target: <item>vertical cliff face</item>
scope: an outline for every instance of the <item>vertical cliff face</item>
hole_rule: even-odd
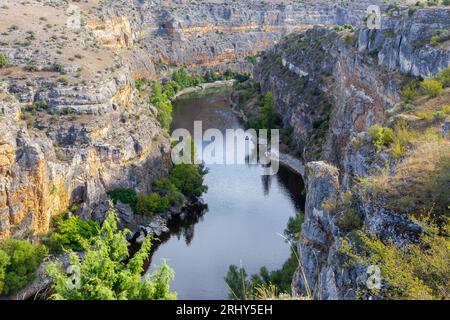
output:
[[[304,162],[322,160],[326,162],[312,162],[307,165],[306,176],[308,191],[305,216],[299,250],[302,266],[294,280],[294,286],[298,292],[305,293],[307,284],[317,299],[356,299],[358,287],[365,285],[367,275],[362,267],[349,267],[339,252],[341,238],[350,232],[343,226],[342,217],[351,214],[355,220],[383,239],[392,239],[397,243],[405,243],[414,238],[419,228],[401,212],[386,208],[386,199],[356,192],[348,199],[352,193],[347,193],[357,180],[371,175],[387,163],[392,173],[399,163],[387,153],[378,153],[374,151],[368,131],[375,124],[388,125],[399,114],[401,89],[412,79],[407,74],[424,77],[435,76],[439,70],[450,65],[448,41],[436,46],[429,45],[432,35],[445,33],[449,28],[450,10],[442,8],[411,11],[398,9],[384,16],[381,30],[335,28],[331,29],[316,27],[303,33],[290,35],[261,57],[259,65],[255,69],[256,78],[260,81],[264,92],[272,91],[284,124],[293,128],[293,136],[298,148],[302,150]],[[445,141],[436,150],[446,149]]]

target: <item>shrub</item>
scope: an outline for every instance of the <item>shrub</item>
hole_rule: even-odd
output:
[[[0,69],[5,67],[9,64],[8,60],[4,54],[0,52]]]
[[[446,119],[447,115],[444,111],[439,110],[439,111],[434,112],[433,115],[433,120],[438,121],[442,121]]]
[[[35,279],[37,269],[47,254],[46,248],[42,245],[35,245],[23,240],[7,240],[0,244],[0,288],[4,289],[0,293],[6,294],[10,294],[19,290]]]
[[[426,79],[421,83],[421,87],[425,94],[431,97],[435,97],[439,96],[442,92],[443,91],[442,84],[438,81],[434,79],[430,78],[427,79]]]
[[[384,128],[378,125],[374,125],[369,129],[369,133],[372,137],[372,141],[377,152],[379,152],[389,147],[394,140],[394,134],[392,129],[388,128]]]
[[[440,71],[438,75],[438,78],[440,82],[441,82],[443,87],[450,87],[450,67],[448,67],[441,70]]]
[[[170,205],[175,206],[177,206],[183,204],[184,200],[184,196],[183,195],[178,189],[169,179],[166,178],[162,179],[156,180],[153,186],[153,190],[162,196],[167,196],[169,200]]]
[[[107,192],[108,196],[113,200],[114,204],[116,204],[118,200],[119,201],[125,204],[129,204],[131,208],[132,208],[134,212],[136,208],[137,199],[137,195],[135,190],[130,188],[126,189],[120,188],[116,188],[118,189],[111,190]]]
[[[411,84],[410,84],[403,89],[402,94],[402,99],[407,102],[413,101],[418,95],[417,93],[416,86]]]
[[[432,222],[428,217],[417,222],[425,229],[421,235],[419,243],[409,244],[398,247],[391,241],[382,241],[373,234],[361,231],[357,232],[358,238],[358,245],[347,240],[342,240],[341,252],[349,256],[352,260],[364,265],[375,265],[380,268],[382,278],[389,284],[380,292],[374,292],[385,298],[390,299],[411,299],[415,300],[430,299],[441,299],[448,300],[450,296],[448,289],[450,282],[450,273],[448,261],[448,249],[450,245],[450,223],[448,218],[444,218],[440,228],[437,223]]]
[[[146,274],[143,278],[144,264],[148,257],[151,247],[151,238],[147,237],[138,251],[130,258],[129,253],[127,237],[128,230],[117,231],[117,217],[114,211],[110,210],[107,217],[102,226],[99,233],[93,240],[93,245],[87,249],[84,258],[81,262],[77,255],[70,251],[69,256],[72,270],[77,270],[79,287],[73,284],[73,274],[68,275],[60,262],[50,263],[47,270],[53,281],[53,299],[64,300],[160,300],[176,299],[176,294],[170,291],[169,282],[174,276],[173,270],[164,261],[160,268],[156,269],[152,275]]]
[[[57,252],[68,249],[76,251],[81,251],[86,248],[90,244],[93,237],[97,236],[100,225],[97,221],[91,220],[86,221],[77,216],[73,216],[65,220],[62,216],[54,219],[53,223],[55,231],[51,234],[48,245],[52,251]]]
[[[201,169],[194,165],[186,164],[175,165],[170,174],[170,179],[173,184],[186,196],[190,198],[200,197],[208,188],[203,184],[203,177],[205,173]]]
[[[137,198],[136,213],[141,215],[152,216],[157,213],[167,212],[170,208],[169,203],[169,198],[166,196],[161,196],[157,193],[152,193],[149,195],[139,195]]]
[[[430,45],[434,46],[438,46],[440,42],[440,37],[436,35],[434,37],[433,35],[430,39]]]

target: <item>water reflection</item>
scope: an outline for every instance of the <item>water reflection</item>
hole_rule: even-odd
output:
[[[283,232],[289,218],[304,209],[304,200],[301,196],[303,185],[302,178],[283,166],[275,176],[261,176],[259,165],[249,164],[247,160],[245,165],[208,165],[209,172],[204,179],[209,191],[202,197],[209,207],[204,210],[191,208],[180,218],[170,221],[171,234],[161,238],[159,243],[156,243],[153,251],[152,262],[158,264],[162,258],[167,258],[169,265],[175,270],[176,276],[171,286],[177,292],[180,299],[227,299],[228,288],[224,280],[229,265],[242,263],[249,273],[257,273],[260,267],[265,266],[270,270],[278,269],[290,254],[290,249],[278,234]],[[174,128],[185,128],[192,131],[193,121],[202,120],[204,130],[210,128],[224,129],[242,127],[231,111],[228,100],[229,92],[221,91],[202,97],[184,98],[174,103]],[[255,152],[256,148],[251,147],[248,152]]]

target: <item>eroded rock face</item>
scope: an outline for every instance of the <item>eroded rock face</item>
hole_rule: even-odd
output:
[[[387,124],[392,110],[400,101],[401,88],[410,80],[401,73],[408,73],[423,77],[435,76],[439,70],[450,65],[448,42],[437,46],[430,45],[430,35],[450,28],[450,10],[446,8],[418,10],[412,13],[405,9],[384,17],[381,31],[358,28],[354,31],[337,30],[315,27],[303,33],[290,35],[261,57],[255,72],[264,92],[273,91],[276,106],[283,119],[283,125],[293,127],[293,137],[299,149],[303,151],[308,189],[305,216],[299,248],[299,253],[302,263],[294,278],[294,293],[307,294],[309,288],[316,299],[357,299],[358,288],[366,288],[367,267],[346,265],[346,257],[340,253],[340,240],[349,233],[339,222],[345,213],[343,196],[354,184],[357,177],[366,177],[384,165],[394,171],[396,163],[388,153],[374,151],[368,129],[375,124]],[[407,219],[404,214],[383,208],[383,199],[379,199],[354,191],[350,209],[355,211],[355,218],[381,239],[390,239],[400,246],[413,240],[420,231],[420,227]],[[440,129],[446,135],[446,121]],[[319,159],[325,162],[314,162]]]

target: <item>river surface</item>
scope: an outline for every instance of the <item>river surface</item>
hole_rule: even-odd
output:
[[[202,212],[192,213],[184,220],[172,221],[169,225],[172,233],[162,238],[160,243],[153,252],[151,264],[158,265],[164,258],[175,271],[175,278],[171,283],[171,289],[178,293],[178,299],[227,299],[229,291],[224,279],[230,265],[243,265],[249,274],[258,273],[261,267],[265,266],[270,270],[279,269],[290,254],[290,249],[281,236],[290,217],[294,216],[304,208],[304,201],[302,197],[303,183],[301,177],[281,165],[278,175],[270,176],[261,176],[260,165],[207,165],[209,171],[205,178],[205,183],[209,188],[202,198],[209,208]],[[172,129],[185,128],[192,131],[194,121],[202,121],[203,129],[216,128],[220,130],[238,128],[242,126],[231,110],[229,99],[229,90],[222,88],[178,98],[174,104]]]

